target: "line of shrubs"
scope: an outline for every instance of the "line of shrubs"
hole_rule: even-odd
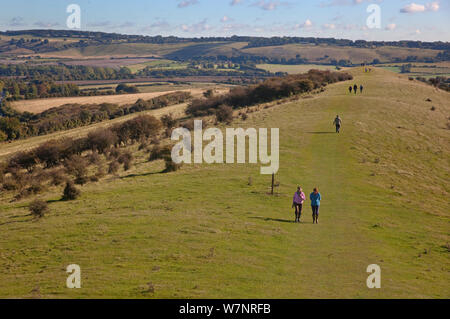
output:
[[[180,167],[172,162],[166,147],[164,152],[159,145],[159,138],[164,127],[163,122],[149,115],[142,115],[130,120],[113,126],[109,128],[100,129],[89,133],[87,137],[75,139],[65,138],[46,142],[31,150],[17,153],[4,163],[0,163],[0,181],[2,191],[13,191],[17,193],[16,200],[43,192],[47,186],[57,186],[66,184],[63,199],[68,200],[76,198],[78,193],[74,185],[83,185],[89,182],[96,182],[107,174],[116,174],[121,166],[126,171],[130,169],[134,158],[133,153],[124,147],[140,142],[141,144],[140,150],[145,149],[154,154],[148,160],[164,159],[166,163],[166,172],[176,170]],[[148,149],[148,141],[152,141],[155,145],[152,149]],[[164,122],[168,123],[167,118]]]
[[[75,128],[121,117],[126,115],[164,107],[185,102],[191,99],[191,93],[179,91],[167,94],[147,100],[139,99],[134,104],[121,106],[109,103],[80,105],[78,104],[69,104],[47,110],[39,114],[23,113],[14,112],[14,110],[9,110],[9,116],[0,118],[0,141],[5,140],[11,140],[33,136],[49,134],[53,132]]]
[[[63,97],[92,96],[99,96],[121,94],[132,94],[139,93],[139,89],[135,86],[126,84],[119,84],[115,90],[84,89],[85,90],[80,89],[76,84],[71,83],[57,84],[51,81],[36,80],[28,81],[18,79],[0,78],[0,91],[3,91],[5,97],[5,101],[13,101],[48,98]]]
[[[260,84],[244,87],[238,87],[231,90],[228,94],[193,100],[188,107],[187,113],[196,116],[202,116],[214,114],[221,106],[226,105],[235,109],[273,101],[299,94],[309,92],[335,82],[352,80],[353,76],[347,73],[315,70],[310,70],[307,74],[290,75],[269,79]]]
[[[420,81],[425,83],[436,87],[442,90],[444,90],[448,92],[450,92],[450,79],[449,77],[441,76],[437,76],[439,77],[432,78],[416,77],[416,80]]]

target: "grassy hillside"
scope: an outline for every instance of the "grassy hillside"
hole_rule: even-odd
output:
[[[378,59],[382,62],[391,61],[395,58],[404,59],[409,56],[417,56],[421,58],[426,57],[435,57],[439,51],[433,50],[408,48],[388,47],[382,47],[374,49],[365,48],[343,47],[337,47],[326,45],[313,46],[309,45],[291,44],[287,44],[289,45],[252,48],[241,50],[246,53],[274,58],[284,58],[288,59],[295,58],[298,53],[302,58],[306,58],[309,62],[313,62],[329,63],[333,60],[350,60],[353,64],[367,63],[371,63],[374,59]]]
[[[0,195],[0,297],[62,297],[211,298],[422,298],[426,297],[449,298],[450,263],[449,212],[450,105],[447,93],[379,68],[368,75],[358,68],[351,71],[355,76],[354,82],[365,86],[365,94],[356,96],[348,94],[347,88],[352,82],[334,84],[315,97],[280,105],[251,114],[247,121],[235,120],[233,127],[280,127],[280,170],[276,178],[280,183],[276,196],[267,196],[270,177],[259,175],[259,165],[203,165],[187,166],[175,173],[161,174],[164,163],[147,163],[142,152],[133,170],[84,187],[80,200],[68,203],[59,201],[61,190],[57,189],[41,197],[50,202],[51,213],[39,221],[33,221],[27,210],[28,201],[11,203],[8,196]],[[298,183],[308,192],[318,185],[323,196],[320,225],[313,225],[309,207],[305,208],[302,224],[293,224],[292,197]],[[65,289],[66,265],[78,263],[82,269],[82,290]],[[382,289],[370,290],[366,287],[366,267],[374,262],[382,268]],[[332,120],[339,113],[345,122],[341,135],[333,134]]]
[[[69,58],[94,58],[116,56],[114,57],[135,56],[141,57],[154,56],[158,57],[160,56],[164,56],[182,48],[191,46],[189,43],[173,44],[163,44],[129,43],[119,43],[117,44],[111,44],[93,45],[83,48],[73,48],[66,50],[41,54],[39,56],[45,57],[52,56],[50,57]]]
[[[293,59],[298,55],[312,63],[330,63],[334,60],[350,60],[353,64],[370,63],[376,58],[383,62],[392,62],[397,58],[404,60],[409,56],[416,56],[420,59],[425,58],[434,58],[442,51],[438,50],[394,47],[363,48],[323,45],[313,45],[291,44],[275,46],[246,48],[247,42],[209,42],[205,43],[152,44],[140,43],[129,43],[97,44],[79,48],[72,48],[65,50],[38,54],[42,57],[70,58],[74,59],[87,58],[132,57],[163,57],[169,59],[191,60],[192,58],[226,56],[227,58],[254,55],[260,57]]]

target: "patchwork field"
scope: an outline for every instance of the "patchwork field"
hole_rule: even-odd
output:
[[[346,82],[332,85],[318,95],[251,113],[247,121],[236,119],[231,127],[280,128],[280,170],[276,176],[279,185],[274,196],[269,196],[270,176],[259,175],[259,165],[185,165],[178,173],[162,174],[163,162],[147,162],[148,154],[133,148],[136,163],[131,170],[82,187],[82,198],[72,202],[61,201],[61,188],[52,189],[39,197],[49,202],[50,212],[41,220],[34,220],[28,213],[28,200],[11,202],[11,195],[0,194],[0,297],[5,298],[444,298],[450,298],[450,205],[448,200],[450,193],[450,106],[448,94],[425,84],[382,69],[376,69],[369,74],[357,68],[350,70],[356,77],[352,83],[363,84],[367,91],[361,95],[348,94]],[[319,225],[313,225],[307,204],[300,224],[293,224],[292,196],[299,184],[308,194],[313,187],[319,187],[323,197]],[[82,289],[65,289],[67,264],[79,263],[82,270]],[[382,289],[368,290],[366,267],[371,264],[379,264],[382,271]],[[343,133],[335,135],[332,123],[337,113],[343,118]],[[17,141],[16,147],[25,146],[28,141]],[[9,146],[2,143],[0,150]]]

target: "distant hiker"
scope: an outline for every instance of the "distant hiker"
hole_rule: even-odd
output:
[[[351,85],[349,88],[350,95],[352,93],[352,89],[353,89]]]
[[[339,116],[338,114],[333,123],[336,127],[336,133],[340,133],[340,130],[342,125],[342,121],[340,117]]]
[[[362,84],[360,87],[360,92],[362,95],[363,91],[364,88]]]
[[[357,84],[355,84],[353,88],[355,94],[357,94],[358,88]]]
[[[321,194],[319,192],[318,188],[314,188],[313,192],[310,195],[311,204],[312,210],[313,224],[318,224],[319,211],[321,198]]]
[[[301,214],[302,212],[303,204],[306,199],[306,197],[300,186],[297,188],[297,192],[294,194],[292,208],[295,208],[295,223],[300,223]]]

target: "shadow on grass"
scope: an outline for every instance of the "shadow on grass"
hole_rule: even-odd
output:
[[[29,222],[34,220],[34,218],[30,218],[32,219],[18,220],[16,220],[0,223],[0,226],[2,226],[19,223],[24,223]],[[8,218],[10,219],[14,219],[26,217],[32,217],[32,214],[26,214],[28,215],[12,216]]]
[[[335,132],[305,132],[308,134],[318,134],[316,135],[323,134],[338,134]]]
[[[289,223],[295,223],[295,222],[291,220],[279,219],[272,218],[256,217],[251,217],[249,218],[262,220],[268,222],[272,222]]]
[[[166,170],[163,170],[159,172],[144,173],[142,174],[132,174],[125,176],[120,177],[120,179],[125,179],[137,177],[143,177],[155,175],[164,174],[166,173]]]

